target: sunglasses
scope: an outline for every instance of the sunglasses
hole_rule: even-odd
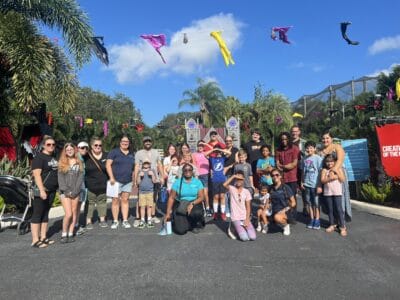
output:
[[[194,170],[190,168],[186,168],[182,170],[185,172],[190,172]]]
[[[44,145],[49,146],[55,146],[55,143],[47,143]]]
[[[279,177],[281,175],[276,173],[275,174],[271,174],[272,177]]]
[[[238,194],[238,200],[240,203],[242,199],[241,198],[241,194],[238,193],[237,196]]]
[[[79,149],[83,149],[81,150],[86,149],[87,151],[87,147],[83,146],[85,147],[79,147]]]
[[[95,144],[92,146],[97,147],[102,147],[102,144]]]

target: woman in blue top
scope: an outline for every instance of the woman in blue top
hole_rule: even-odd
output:
[[[181,235],[186,234],[190,229],[194,233],[199,233],[201,229],[203,229],[205,225],[202,201],[204,197],[204,187],[200,180],[193,176],[193,165],[185,163],[182,168],[183,172],[183,176],[179,179],[175,181],[171,189],[167,205],[167,208],[164,221],[166,222],[171,220],[171,215],[174,210],[173,225],[173,229],[175,233]],[[177,211],[178,205],[185,207],[185,213],[179,212]]]

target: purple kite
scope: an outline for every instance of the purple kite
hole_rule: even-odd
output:
[[[150,35],[142,34],[144,35],[140,35],[140,37],[147,40],[157,52],[160,56],[163,62],[166,63],[166,62],[161,53],[160,50],[161,47],[166,45],[166,38],[165,34],[157,34],[159,35],[152,34],[148,34]]]
[[[282,42],[290,44],[290,42],[288,39],[287,34],[288,30],[293,26],[290,26],[286,27],[272,27],[271,32],[271,37],[273,40],[277,40],[276,32],[278,32],[279,36],[279,40],[283,41]]]

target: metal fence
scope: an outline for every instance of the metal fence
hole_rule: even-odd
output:
[[[316,108],[316,106],[322,102],[329,104],[329,108],[332,112],[335,109],[334,104],[334,100],[339,100],[342,102],[348,102],[354,100],[356,96],[362,93],[367,92],[374,92],[376,89],[377,81],[378,77],[369,77],[365,76],[363,77],[338,84],[329,86],[320,92],[316,94],[308,95],[304,95],[296,101],[292,102],[292,106],[295,110],[297,112],[301,113],[305,117],[310,115]],[[341,108],[335,108],[340,110]]]

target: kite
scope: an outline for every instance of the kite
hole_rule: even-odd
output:
[[[400,77],[396,82],[396,90],[397,100],[400,101]]]
[[[278,32],[279,36],[279,40],[280,40],[285,43],[290,44],[290,42],[288,39],[287,34],[288,30],[293,26],[290,26],[286,27],[272,27],[271,32],[271,37],[273,40],[277,40],[276,32]]]
[[[357,45],[360,43],[357,41],[353,41],[349,39],[346,33],[348,25],[352,24],[350,23],[352,22],[343,22],[339,24],[342,26],[340,26],[343,39],[346,40],[349,45]]]
[[[231,55],[231,53],[227,47],[225,42],[222,38],[221,35],[221,31],[214,31],[209,34],[211,35],[217,42],[220,48],[221,53],[223,57],[224,61],[227,67],[230,64],[235,64]]]
[[[166,38],[165,34],[160,34],[156,35],[154,34],[148,35],[142,34],[144,35],[140,35],[140,37],[148,41],[151,45],[156,51],[160,56],[165,65],[166,63],[166,62],[161,53],[160,50],[161,47],[166,45]]]
[[[304,118],[305,117],[301,114],[296,112],[291,116],[294,117]]]
[[[186,44],[188,43],[188,38],[186,33],[184,33],[183,36],[183,43]]]
[[[108,53],[105,47],[104,46],[104,37],[93,37],[92,39],[93,43],[92,48],[97,57],[99,58],[101,62],[108,66],[109,62],[108,55]]]

